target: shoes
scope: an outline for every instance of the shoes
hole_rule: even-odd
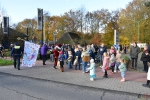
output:
[[[58,69],[55,67],[53,67],[53,69]]]
[[[114,70],[115,73],[118,71]]]
[[[20,68],[17,69],[20,70]]]
[[[45,65],[47,64],[42,64]]]
[[[147,87],[149,86],[146,84],[142,84],[142,86]]]
[[[108,78],[108,76],[104,75],[103,78]]]

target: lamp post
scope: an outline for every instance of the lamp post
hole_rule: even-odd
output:
[[[139,42],[140,30],[140,24],[142,21],[147,19],[148,18],[144,19],[146,18],[139,20],[138,21],[132,20],[130,20],[136,23],[137,23],[138,32],[137,36],[138,34],[138,44]]]
[[[54,38],[54,46],[56,43],[56,36],[58,32],[57,31],[56,29],[54,33],[53,32]]]

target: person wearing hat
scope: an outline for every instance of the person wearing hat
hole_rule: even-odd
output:
[[[14,67],[16,70],[16,67],[19,71],[20,69],[20,58],[23,53],[23,51],[21,47],[22,46],[20,46],[16,43],[15,42],[14,46],[11,51],[11,58],[13,55],[14,61]],[[17,64],[17,65],[16,66],[16,64]]]

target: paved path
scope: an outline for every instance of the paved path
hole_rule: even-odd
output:
[[[13,68],[13,66],[10,66],[0,67],[0,73],[6,73],[14,75],[18,75],[20,76],[27,77],[36,78],[44,80],[52,81],[69,84],[82,86],[86,87],[95,88],[106,90],[119,91],[127,93],[143,94],[143,95],[147,94],[150,95],[150,88],[142,87],[142,84],[146,82],[146,73],[141,73],[137,72],[129,71],[126,73],[126,77],[127,81],[123,83],[120,82],[121,77],[119,72],[115,74],[111,74],[111,71],[108,71],[108,77],[110,78],[104,78],[102,77],[104,73],[102,71],[99,67],[96,68],[96,72],[97,76],[96,80],[93,82],[92,83],[89,79],[89,73],[83,74],[81,70],[77,70],[77,71],[73,69],[69,70],[66,64],[65,67],[65,72],[62,73],[58,70],[60,69],[53,69],[53,62],[47,61],[45,66],[42,65],[42,61],[37,61],[36,65],[35,66],[31,68],[27,68],[21,67],[21,70],[19,71]]]

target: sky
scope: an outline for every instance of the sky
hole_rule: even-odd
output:
[[[55,15],[59,15],[57,16],[64,14],[66,12],[67,12],[72,9],[74,10],[78,9],[82,7],[86,8],[87,11],[90,11],[101,10],[102,8],[107,9],[110,11],[116,10],[121,8],[125,8],[128,4],[130,2],[132,2],[132,0],[0,0],[0,8],[5,10],[7,14],[7,15],[4,16],[8,16],[10,19],[10,24],[17,23],[22,21],[27,18],[29,18],[31,19],[37,16],[37,8],[42,8],[44,12],[45,11],[49,11],[49,12],[51,16]]]

